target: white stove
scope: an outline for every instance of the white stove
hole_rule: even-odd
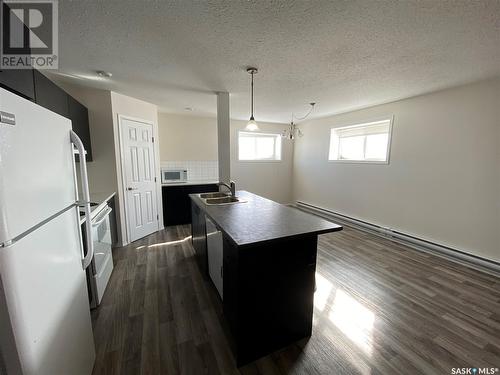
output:
[[[107,201],[101,204],[95,203],[91,203],[91,223],[94,252],[94,257],[90,266],[87,270],[87,279],[89,294],[89,302],[91,308],[95,308],[100,304],[113,269],[112,246],[112,239],[109,216],[112,211],[111,207],[108,206]],[[80,216],[84,215],[83,208],[80,208]],[[85,230],[85,226],[82,224],[82,230]],[[86,250],[86,243],[84,247]]]

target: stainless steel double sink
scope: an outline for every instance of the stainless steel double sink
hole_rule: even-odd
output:
[[[210,193],[197,194],[203,200],[205,204],[210,205],[226,205],[231,204],[242,203],[247,202],[239,198],[226,193],[218,192]]]

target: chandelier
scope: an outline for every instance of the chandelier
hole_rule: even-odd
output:
[[[312,102],[308,104],[311,106],[307,114],[302,117],[297,117],[292,113],[291,121],[287,128],[282,132],[282,137],[291,140],[293,140],[298,137],[302,137],[303,135],[302,131],[300,130],[294,122],[294,119],[300,121],[305,120],[312,112],[316,103]]]

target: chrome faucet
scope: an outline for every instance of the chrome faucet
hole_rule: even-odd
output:
[[[235,183],[234,181],[230,181],[230,184],[228,184],[224,182],[218,182],[217,186],[224,186],[228,189],[230,190],[232,198],[233,197],[235,197]]]

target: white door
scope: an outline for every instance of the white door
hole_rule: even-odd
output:
[[[124,173],[124,177],[126,201],[126,219],[129,231],[129,238],[131,242],[150,234],[158,230],[158,219],[156,199],[155,165],[154,160],[153,126],[150,124],[121,117],[120,119],[121,135],[123,150],[122,168]]]

